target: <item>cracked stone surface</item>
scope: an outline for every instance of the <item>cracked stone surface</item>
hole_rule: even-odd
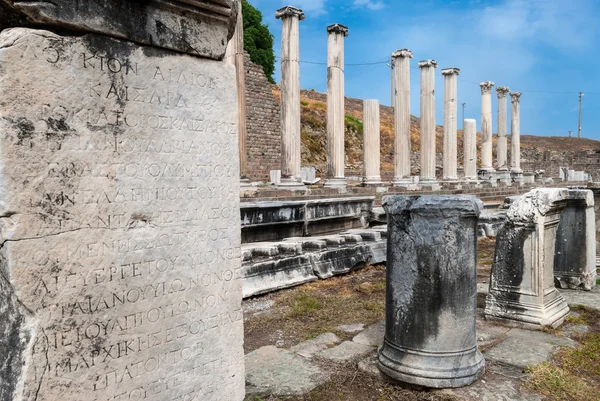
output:
[[[0,362],[0,400],[81,400],[84,393],[94,400],[125,399],[171,400],[187,393],[207,401],[241,401],[244,396],[243,332],[240,279],[236,275],[240,268],[239,177],[235,105],[237,101],[234,66],[92,34],[64,37],[47,31],[17,28],[0,32],[0,133]],[[140,394],[153,391],[152,397]]]
[[[370,326],[366,329],[357,335],[353,338],[353,342],[361,344],[366,345],[377,347],[382,345],[384,340],[385,332],[385,323],[383,321]]]
[[[309,392],[319,385],[329,380],[329,375],[321,370],[318,366],[308,360],[289,351],[271,346],[267,346],[258,349],[246,355],[246,379],[247,385],[246,390],[247,394],[275,395],[282,396],[303,394]]]
[[[339,362],[345,362],[357,357],[365,355],[376,350],[375,347],[367,345],[356,343],[352,341],[346,341],[335,347],[330,348],[319,353],[315,355],[322,358],[328,359]]]
[[[311,358],[315,354],[326,349],[331,345],[338,344],[341,340],[335,334],[331,333],[325,333],[315,338],[298,344],[289,349],[293,352],[306,358]]]
[[[554,353],[562,346],[575,346],[576,342],[566,337],[557,336],[541,332],[518,329],[511,329],[507,333],[507,338],[503,341],[486,352],[484,356],[489,360],[502,363],[520,368],[524,368],[530,366],[543,362],[551,360]]]

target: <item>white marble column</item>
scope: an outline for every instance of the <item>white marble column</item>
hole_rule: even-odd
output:
[[[464,119],[463,142],[464,170],[465,180],[474,181],[478,180],[477,171],[477,156],[476,119]]]
[[[299,21],[306,18],[302,10],[291,6],[286,6],[276,12],[275,17],[282,20],[281,76],[280,86],[281,90],[282,146],[282,166],[280,187],[304,188],[301,176],[301,133],[300,80],[299,57]]]
[[[510,90],[507,86],[501,86],[496,88],[498,99],[498,123],[497,155],[497,171],[508,171],[507,146],[507,109],[506,96]]]
[[[363,142],[363,179],[365,185],[382,185],[380,171],[380,109],[378,100],[364,100],[363,105],[363,123],[364,129]]]
[[[437,68],[437,62],[432,60],[419,61],[418,66],[421,70],[420,120],[421,127],[420,144],[420,154],[421,172],[419,181],[420,185],[428,186],[437,184],[436,175],[436,145],[435,102],[435,68]]]
[[[448,68],[441,71],[444,78],[444,137],[443,160],[443,181],[458,181],[457,162],[457,78],[460,71],[458,68]]]
[[[394,94],[394,125],[395,129],[394,138],[394,169],[393,186],[406,186],[411,184],[411,152],[410,129],[411,122],[410,107],[410,60],[413,56],[412,52],[407,49],[402,49],[392,53],[392,57],[395,93]]]
[[[511,102],[511,158],[510,169],[513,180],[521,181],[523,172],[521,168],[520,159],[520,100],[521,92],[510,92]]]
[[[345,174],[345,156],[344,141],[345,127],[344,82],[344,38],[348,36],[348,28],[340,24],[335,24],[327,27],[328,41],[327,96],[327,178],[324,184],[327,187],[340,187],[342,188],[346,186]]]
[[[493,160],[492,124],[492,107],[491,92],[495,82],[488,81],[479,83],[482,95],[481,114],[481,129],[482,135],[481,154],[481,163],[480,174],[491,173],[495,171],[492,164]]]
[[[246,116],[246,93],[245,80],[244,57],[244,36],[242,10],[241,1],[238,4],[238,16],[234,34],[228,44],[225,58],[228,63],[235,65],[238,95],[238,129],[240,172],[241,187],[246,187],[250,186],[250,181],[247,177],[247,152],[246,139],[247,135]]]

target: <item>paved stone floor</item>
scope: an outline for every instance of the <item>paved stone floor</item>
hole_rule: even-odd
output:
[[[355,361],[360,371],[365,374],[378,376],[383,380],[387,379],[378,371],[376,364],[376,350],[383,340],[384,330],[383,322],[363,328],[359,322],[348,330],[357,333],[351,341],[341,341],[335,334],[327,333],[299,344],[288,350],[269,346],[260,348],[246,355],[246,377],[248,394],[264,394],[281,396],[305,394],[329,380],[330,374],[326,368],[334,364]],[[566,324],[553,334],[507,327],[483,320],[482,310],[478,308],[477,325],[478,342],[486,360],[486,372],[482,379],[468,387],[449,390],[441,390],[441,393],[451,394],[465,400],[500,401],[518,400],[533,401],[541,400],[540,396],[522,389],[521,385],[526,379],[525,367],[551,360],[553,355],[560,347],[577,345],[575,341],[566,336],[570,333],[584,332],[586,327]],[[562,291],[569,304],[578,304],[600,309],[600,287],[590,292],[578,291]],[[485,290],[484,286],[479,286],[480,291]]]

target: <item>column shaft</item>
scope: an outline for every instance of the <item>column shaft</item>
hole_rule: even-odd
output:
[[[520,162],[520,100],[521,92],[510,93],[511,99],[511,172],[519,174],[522,173]]]
[[[457,165],[457,76],[460,70],[457,68],[442,69],[442,74],[444,77],[444,138],[443,161],[443,180],[458,180]]]
[[[237,86],[238,92],[238,132],[240,163],[240,178],[246,179],[247,171],[247,153],[246,140],[247,136],[246,115],[246,102],[245,97],[246,93],[245,80],[244,57],[244,38],[243,25],[242,8],[241,1],[238,5],[238,15],[234,35],[230,41],[227,48],[226,57],[227,62],[235,65],[236,71]]]
[[[493,161],[492,123],[492,111],[491,90],[494,85],[494,82],[482,82],[480,84],[482,95],[481,115],[482,121],[481,126],[482,138],[481,153],[482,151],[481,160],[481,170],[489,172],[493,172],[494,170],[492,165]]]
[[[282,174],[281,186],[302,186],[301,175],[301,157],[300,82],[299,59],[299,21],[305,17],[301,10],[289,6],[277,11],[276,18],[282,18],[281,78],[281,107],[282,129]]]
[[[344,145],[345,123],[344,90],[344,39],[348,34],[348,27],[338,24],[327,27],[328,37],[328,56],[327,79],[327,179],[324,186],[331,187],[346,187],[345,172],[345,152]]]
[[[476,125],[476,120],[472,119],[465,119],[464,122],[463,143],[464,169],[465,179],[470,180],[477,180],[477,168]]]
[[[374,185],[381,184],[380,165],[380,109],[378,100],[365,100],[363,103],[363,117],[364,133],[363,156],[363,177],[365,185]]]
[[[394,137],[394,174],[393,181],[394,185],[403,185],[410,184],[411,180],[411,151],[410,128],[411,123],[410,108],[410,60],[413,56],[411,50],[403,49],[392,53],[395,92],[394,95],[394,124],[395,128]]]
[[[435,70],[437,63],[433,60],[419,61],[419,68],[421,68],[421,93],[420,114],[421,130],[420,143],[421,147],[420,152],[421,156],[420,160],[421,166],[420,183],[436,182],[436,145],[435,102],[434,90],[435,80]]]
[[[498,97],[498,128],[497,151],[497,169],[500,171],[508,171],[507,150],[507,113],[506,96],[509,91],[509,87],[501,86],[496,89]]]

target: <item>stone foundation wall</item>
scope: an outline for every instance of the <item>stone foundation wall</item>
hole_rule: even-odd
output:
[[[247,154],[248,158],[247,175],[251,181],[269,181],[269,170],[281,169],[281,142],[280,109],[278,101],[273,94],[271,85],[268,81],[261,67],[251,62],[246,53],[245,66],[247,121]]]

